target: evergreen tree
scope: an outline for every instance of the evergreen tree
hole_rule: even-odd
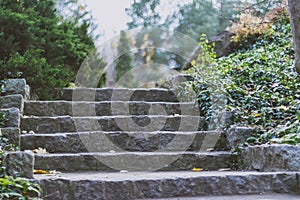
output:
[[[129,29],[137,28],[138,27],[143,28],[157,26],[161,18],[157,10],[157,8],[160,4],[160,0],[134,0],[134,1],[130,8],[126,8],[125,10],[127,14],[127,15],[131,17],[131,22],[128,22],[127,25]]]
[[[11,78],[26,78],[34,93],[41,99],[46,99],[58,97],[59,89],[68,86],[69,82],[75,80],[75,75],[84,59],[88,56],[90,51],[95,48],[93,39],[88,33],[89,24],[83,20],[79,25],[76,21],[70,20],[66,20],[57,14],[56,9],[56,5],[54,0],[13,0],[0,0],[0,79]]]
[[[118,50],[118,54],[119,56],[116,62],[115,71],[116,82],[118,82],[122,77],[122,83],[129,83],[132,81],[131,78],[130,74],[125,74],[131,70],[132,68],[132,59],[130,51],[130,42],[126,35],[125,31],[121,31],[119,42],[117,50]]]

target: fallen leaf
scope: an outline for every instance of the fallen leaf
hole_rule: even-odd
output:
[[[287,111],[288,109],[289,108],[283,105],[281,105],[280,108],[282,110]]]
[[[55,170],[51,170],[50,172],[49,170],[49,174],[55,175],[56,174],[61,174],[61,172]]]
[[[48,154],[48,152],[46,151],[47,150],[39,147],[40,148],[32,150],[33,153],[42,154]]]
[[[191,170],[194,172],[199,172],[204,170],[201,168],[195,168],[195,167]]]
[[[44,170],[34,170],[34,174],[49,174],[49,172]]]

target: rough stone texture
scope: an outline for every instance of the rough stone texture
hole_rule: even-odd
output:
[[[30,150],[40,147],[46,148],[49,153],[68,153],[91,152],[108,152],[119,148],[125,151],[139,151],[144,152],[161,150],[170,151],[182,151],[186,150],[193,151],[198,151],[203,149],[204,143],[208,141],[209,137],[217,137],[216,143],[208,147],[217,150],[226,150],[226,141],[222,132],[146,132],[142,133],[134,132],[96,132],[53,134],[26,134],[21,136],[21,150]]]
[[[254,129],[252,128],[244,127],[240,127],[232,126],[226,131],[227,147],[230,149],[234,149],[237,145],[242,143],[246,141],[247,139],[248,138],[253,135],[254,131]]]
[[[34,162],[34,156],[32,152],[31,151],[27,151],[23,152],[21,151],[17,151],[19,152],[10,152],[5,154],[4,159],[4,165],[6,174],[14,177],[18,177],[33,178]]]
[[[207,170],[216,170],[226,168],[230,168],[231,164],[231,154],[228,152],[218,152],[126,152],[104,153],[56,154],[35,154],[35,169],[53,170],[54,169],[65,172],[78,171],[92,171],[96,170],[101,171],[127,170],[128,171],[145,171],[162,170],[166,171],[183,170],[190,170],[194,167],[198,167]],[[166,163],[163,166],[162,163]]]
[[[41,184],[45,195],[51,200],[58,199],[75,200],[84,198],[88,200],[101,199],[111,200],[122,199],[134,199],[178,197],[187,196],[191,197],[196,196],[221,195],[252,194],[257,194],[269,192],[290,193],[299,192],[296,173],[268,173],[246,172],[202,172],[198,173],[188,172],[145,172],[123,173],[100,173],[89,173],[61,174],[49,177],[43,175],[35,176]],[[281,187],[279,192],[278,184],[280,183]]]
[[[17,94],[21,94],[24,98],[25,99],[29,99],[30,97],[30,89],[28,85],[26,84],[26,80],[24,79],[8,79],[5,84],[5,88],[6,92],[5,93],[6,95]]]
[[[77,117],[62,116],[58,117],[23,117],[21,121],[21,129],[27,131],[33,131],[37,133],[61,133],[68,132],[101,131],[143,131],[147,132],[158,131],[192,131],[203,130],[205,123],[205,119],[201,117],[195,116],[115,116],[93,117]]]
[[[222,31],[222,32],[215,36],[210,39],[210,44],[215,43],[215,47],[214,47],[217,57],[227,56],[228,55],[233,52],[232,45],[232,37],[235,34],[229,31]]]
[[[192,81],[195,79],[190,75],[186,74],[179,74],[181,75],[177,75],[172,77],[171,78],[172,87],[175,87],[181,84],[182,83]]]
[[[273,145],[268,145],[252,146],[245,148],[242,152],[241,158],[243,162],[243,168],[247,170],[266,171],[300,171],[300,145],[295,146],[291,145],[271,144]]]
[[[120,101],[112,102],[81,102],[59,101],[26,101],[24,107],[24,115],[45,116],[60,116],[64,115],[77,116],[100,116],[123,115],[146,115],[150,114],[154,115],[173,115],[177,114],[188,115],[199,115],[199,110],[195,107],[194,103],[177,103],[155,102],[124,102]]]
[[[20,94],[14,94],[16,95],[11,95],[0,97],[0,109],[6,109],[11,108],[15,107],[13,108],[18,108],[22,113],[23,109],[23,96]]]
[[[8,139],[9,139],[9,143],[14,145],[18,147],[19,145],[20,147],[20,129],[18,128],[1,128],[0,130],[3,136],[4,137]]]
[[[70,100],[77,101],[137,101],[160,102],[177,102],[179,101],[177,97],[174,92],[169,90],[163,89],[133,89],[107,88],[101,89],[83,88],[69,89],[64,89],[62,99],[65,100],[72,101]]]
[[[7,118],[6,118],[7,120],[5,124],[5,127],[12,127],[19,128],[20,126],[20,112],[18,108],[11,108],[9,109],[1,109],[0,112],[6,114],[7,114]]]

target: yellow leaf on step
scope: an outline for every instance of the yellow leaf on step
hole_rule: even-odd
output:
[[[204,170],[201,168],[195,168],[195,167],[191,170],[194,172],[199,172]]]
[[[34,174],[49,174],[49,172],[44,170],[34,170]]]

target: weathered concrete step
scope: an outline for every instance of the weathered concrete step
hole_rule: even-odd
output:
[[[75,101],[138,101],[161,102],[177,102],[188,101],[184,98],[178,98],[173,91],[164,89],[132,89],[110,88],[100,88],[96,89],[92,88],[78,88],[74,89],[66,88],[63,93],[62,100]]]
[[[217,152],[119,152],[97,153],[88,153],[66,154],[35,154],[35,169],[52,170],[56,170],[64,172],[81,171],[113,171],[117,170],[138,171],[143,171],[166,170],[170,171],[179,170],[190,170],[195,167],[198,168],[202,168],[205,170],[217,170],[223,168],[230,168],[232,163],[230,152],[221,151]]]
[[[135,131],[151,132],[156,131],[192,131],[203,130],[205,126],[205,120],[203,117],[195,116],[115,116],[93,117],[72,117],[68,116],[52,117],[28,117],[24,116],[21,121],[21,130],[28,131],[33,131],[37,133],[56,133],[73,132],[96,131],[126,131],[130,132]]]
[[[145,133],[137,132],[92,132],[70,133],[46,134],[26,134],[21,135],[21,150],[29,150],[38,149],[39,147],[44,148],[50,153],[67,153],[90,152],[108,152],[112,150],[117,151],[121,149],[125,151],[144,151],[144,152],[161,150],[168,151],[182,151],[186,150],[193,151],[206,150],[212,148],[215,150],[227,150],[226,145],[226,140],[223,132],[212,131],[208,132],[201,131],[197,132],[143,132]]]
[[[141,172],[119,173],[103,173],[95,172],[58,174],[53,176],[40,175],[36,175],[35,178],[41,185],[47,200],[79,200],[83,199],[88,200],[102,199],[109,200],[115,200],[120,199],[124,200],[154,198],[158,198],[183,197],[189,196],[190,197],[200,196],[210,198],[211,195],[234,195],[259,194],[268,192],[289,193],[299,192],[299,183],[297,180],[300,173],[294,172],[274,172],[270,173],[264,172],[215,172],[217,171],[207,172],[174,171],[176,172]]]
[[[183,103],[169,102],[143,102],[121,101],[111,102],[107,101],[103,102],[83,102],[61,101],[28,101],[24,103],[24,115],[31,116],[62,116],[66,115],[75,116],[101,116],[124,115],[173,115],[177,114],[188,115],[199,115],[199,111],[193,103],[181,102]]]

